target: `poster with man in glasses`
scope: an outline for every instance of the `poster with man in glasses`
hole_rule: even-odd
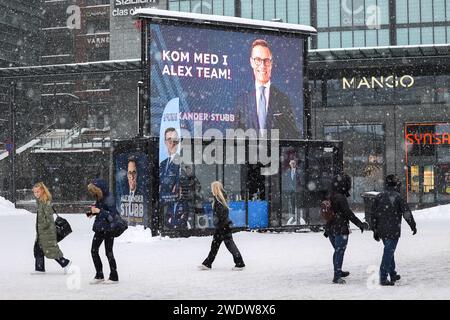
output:
[[[130,225],[144,225],[146,228],[148,223],[147,206],[149,191],[148,166],[147,156],[143,152],[121,153],[116,159],[116,194],[118,195],[116,198],[116,206],[118,211],[124,219],[126,219]]]
[[[292,105],[290,101],[289,96],[271,82],[274,59],[271,47],[267,41],[263,39],[255,39],[251,45],[250,58],[250,64],[252,69],[254,82],[250,86],[238,99],[235,110],[236,120],[236,127],[244,130],[253,129],[257,132],[258,137],[269,138],[272,129],[278,130],[279,134],[279,139],[283,140],[290,139],[301,139],[301,134],[296,122]]]
[[[160,201],[160,207],[165,218],[165,227],[171,229],[185,227],[180,218],[182,209],[179,202],[180,198],[180,180],[181,164],[179,152],[179,147],[180,139],[176,127],[165,127],[163,137],[165,149],[167,157],[160,162],[159,171],[159,175],[160,183],[159,187]],[[163,150],[160,150],[160,154],[164,154]]]

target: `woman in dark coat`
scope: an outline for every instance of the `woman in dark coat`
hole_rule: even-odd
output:
[[[227,201],[227,197],[224,191],[222,183],[218,181],[216,181],[211,184],[211,189],[214,197],[213,204],[215,232],[213,238],[210,251],[208,256],[199,267],[202,270],[210,270],[217,253],[222,242],[223,241],[233,257],[235,265],[232,270],[243,270],[245,266],[241,255],[232,237],[231,226],[231,221],[229,218],[229,209]]]
[[[45,273],[45,268],[44,257],[55,260],[64,270],[67,274],[71,264],[71,261],[63,257],[63,255],[57,243],[57,236],[55,222],[53,216],[53,210],[51,200],[51,195],[48,189],[43,182],[39,182],[33,186],[33,192],[37,202],[37,209],[36,230],[37,234],[34,246],[35,266],[35,271],[33,274]]]
[[[94,179],[87,187],[90,194],[94,196],[96,200],[95,205],[91,207],[91,214],[89,217],[95,216],[93,231],[95,232],[92,243],[91,253],[96,271],[94,279],[89,283],[93,284],[97,284],[101,283],[110,284],[118,283],[119,277],[118,279],[117,267],[113,251],[114,237],[112,233],[115,221],[117,221],[118,214],[115,205],[114,197],[110,193],[106,181],[99,179]],[[105,249],[110,268],[110,275],[107,281],[104,280],[103,268],[99,253],[99,248],[103,241],[105,242]]]
[[[333,283],[345,284],[343,277],[347,277],[350,273],[346,271],[342,271],[342,266],[345,252],[348,241],[349,231],[349,221],[350,221],[363,231],[368,229],[368,224],[359,220],[352,211],[349,206],[346,198],[350,196],[349,191],[351,188],[351,179],[348,175],[345,174],[341,175],[336,175],[333,179],[330,199],[332,208],[335,214],[335,218],[326,223],[324,236],[328,237],[334,249],[333,260],[334,272]]]

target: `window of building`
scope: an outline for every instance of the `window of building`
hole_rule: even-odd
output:
[[[432,18],[433,16],[433,21],[438,22],[444,21],[446,20],[445,13],[445,0],[434,0],[433,3],[433,11]]]
[[[287,22],[292,23],[299,23],[300,19],[299,18],[299,7],[300,3],[296,1],[288,1],[287,4]],[[309,14],[309,9],[308,12]]]
[[[420,21],[420,0],[408,0],[408,18],[409,18],[408,22],[411,23],[419,23]]]
[[[382,124],[353,124],[349,125],[324,125],[324,135],[326,140],[342,140],[344,143],[344,171],[352,177],[352,184],[351,197],[354,202],[360,203],[363,201],[359,194],[365,191],[380,191],[383,189],[385,160],[385,132]]]
[[[317,4],[317,24],[319,28],[323,27],[327,27],[329,26],[328,19],[329,16],[328,11],[328,1],[326,0],[324,1],[318,1]]]
[[[397,0],[396,3],[396,22],[399,23],[407,23],[408,21],[408,0]]]
[[[272,20],[270,19],[278,18],[278,15],[276,18],[275,13],[275,1],[273,0],[264,0],[264,20]]]

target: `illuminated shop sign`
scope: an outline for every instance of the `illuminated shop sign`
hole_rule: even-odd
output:
[[[430,145],[434,145],[449,144],[450,146],[450,133],[444,132],[446,133],[414,133],[406,134],[406,136],[405,136],[407,144]]]
[[[405,88],[409,88],[413,86],[415,82],[414,76],[408,75],[404,75],[400,77],[396,77],[392,75],[386,77],[382,76],[378,77],[373,76],[371,77],[364,77],[358,78],[354,77],[350,78],[342,77],[342,87],[344,90],[349,89],[361,89],[392,88],[398,88],[396,87]]]

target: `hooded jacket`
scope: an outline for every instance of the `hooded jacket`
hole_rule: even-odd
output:
[[[96,216],[92,230],[97,233],[100,232],[110,232],[115,228],[115,224],[119,215],[116,209],[115,205],[115,201],[113,195],[109,193],[109,189],[107,184],[105,180],[99,179],[95,179],[91,182],[101,190],[103,195],[102,199],[96,201],[95,205],[100,211]]]
[[[356,217],[352,211],[349,206],[346,198],[350,196],[349,191],[351,187],[351,182],[348,176],[344,175],[338,175],[333,178],[332,189],[330,199],[333,210],[336,216],[336,218],[329,222],[325,226],[325,234],[332,235],[349,235],[349,220],[359,228],[363,228],[364,224]]]
[[[416,224],[408,205],[397,191],[395,186],[391,186],[387,185],[384,192],[380,193],[375,200],[374,207],[374,211],[371,216],[371,223],[374,233],[378,235],[381,238],[395,239],[400,237],[402,217],[403,216],[412,230],[416,229]]]

